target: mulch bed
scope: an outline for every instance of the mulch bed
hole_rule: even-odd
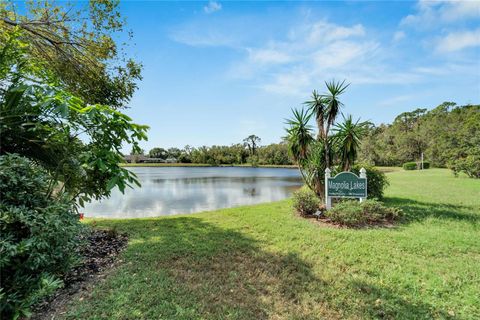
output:
[[[319,217],[312,215],[297,215],[302,218],[307,219],[311,222],[317,225],[328,228],[343,229],[361,229],[384,228],[396,228],[396,221],[382,220],[363,224],[359,224],[354,226],[349,226],[337,223],[322,215]]]
[[[80,249],[80,254],[83,259],[82,263],[74,269],[63,278],[64,286],[48,299],[35,306],[32,319],[42,320],[55,318],[55,314],[59,312],[75,295],[81,291],[88,289],[93,281],[102,276],[102,272],[112,268],[118,262],[116,258],[121,251],[127,246],[128,238],[126,234],[120,234],[112,230],[93,229],[87,234],[82,236],[81,241],[86,241],[86,245]]]
[[[390,221],[386,220],[378,221],[362,224],[355,225],[353,226],[349,226],[333,222],[333,221],[325,217],[321,217],[317,219],[316,217],[311,217],[310,221],[311,221],[315,224],[325,227],[328,227],[340,229],[361,229],[384,228],[396,228],[395,221]]]

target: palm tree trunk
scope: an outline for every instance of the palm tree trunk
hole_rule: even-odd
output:
[[[324,204],[325,196],[325,186],[323,182],[324,181],[317,180],[316,183],[316,191],[315,191],[317,195],[321,200]]]
[[[328,138],[328,134],[330,127],[330,122],[328,122],[326,128],[324,138],[325,154],[325,158],[326,168],[330,168],[330,154],[329,150],[330,150]]]

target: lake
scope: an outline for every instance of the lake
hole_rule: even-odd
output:
[[[128,169],[136,174],[143,187],[127,188],[124,195],[116,189],[112,193],[111,198],[86,204],[85,208],[80,210],[88,217],[123,218],[151,217],[184,213],[189,213],[282,200],[290,196],[292,192],[302,185],[301,177],[297,169],[281,168],[222,167],[132,167]]]

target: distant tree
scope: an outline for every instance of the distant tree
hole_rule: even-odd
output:
[[[194,149],[195,148],[193,148],[189,145],[185,145],[182,151],[188,155],[189,157]]]
[[[179,148],[172,147],[167,150],[168,154],[168,157],[171,158],[178,159],[180,156],[182,152]]]
[[[159,158],[165,160],[167,157],[168,159],[168,154],[166,150],[164,148],[154,147],[156,148],[152,148],[149,152],[149,157],[154,158]]]
[[[262,165],[288,165],[293,163],[288,151],[288,145],[283,142],[282,143],[272,144],[260,147],[256,150],[259,158],[258,163]]]
[[[480,157],[480,105],[457,106],[454,102],[445,102],[428,112],[424,109],[417,109],[410,112],[405,112],[396,117],[392,124],[383,124],[377,127],[371,126],[361,143],[360,158],[364,160],[369,160],[376,165],[400,165],[405,162],[419,160],[421,153],[424,153],[424,159],[430,161],[433,166],[442,167],[453,166],[458,159],[460,164],[471,163],[470,159]],[[469,160],[463,161],[467,156]]]
[[[250,155],[255,155],[256,149],[259,144],[261,141],[261,140],[258,136],[254,135],[251,135],[246,138],[243,141],[247,147],[249,151]]]

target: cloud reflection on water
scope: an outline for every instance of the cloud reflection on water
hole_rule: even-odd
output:
[[[277,201],[286,198],[303,183],[296,169],[271,168],[205,167],[134,167],[129,169],[136,173],[142,184],[142,188],[127,189],[123,195],[117,190],[113,191],[111,197],[102,201],[96,201],[86,205],[84,210],[87,217],[128,218],[147,217],[185,213],[190,213],[265,202]]]

